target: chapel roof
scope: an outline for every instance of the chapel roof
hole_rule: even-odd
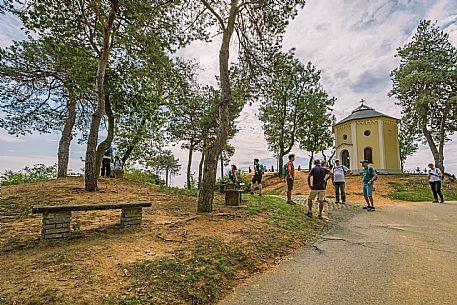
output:
[[[395,120],[399,119],[389,116],[377,111],[373,108],[363,104],[363,101],[362,104],[354,110],[353,110],[351,114],[338,122],[334,125],[339,125],[346,122],[354,120],[371,118],[382,117],[390,118]]]

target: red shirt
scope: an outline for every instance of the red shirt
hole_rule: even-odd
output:
[[[288,173],[287,177],[295,179],[293,178],[295,178],[295,174],[294,165],[292,161],[289,161],[286,165],[286,170]]]

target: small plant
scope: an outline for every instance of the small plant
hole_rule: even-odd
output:
[[[78,218],[76,218],[72,225],[73,233],[79,234],[81,231],[81,226],[80,219]]]
[[[6,171],[2,174],[0,174],[0,185],[14,185],[28,183],[41,180],[47,180],[51,179],[56,178],[57,174],[57,165],[47,166],[43,164],[37,164],[32,167],[26,167],[21,170],[16,172],[11,170]]]
[[[157,185],[164,185],[165,183],[158,175],[150,171],[143,171],[136,169],[131,169],[129,170],[127,169],[123,177],[124,179],[134,181],[145,183],[149,183]]]

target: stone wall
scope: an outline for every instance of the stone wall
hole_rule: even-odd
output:
[[[42,239],[48,239],[65,238],[70,236],[70,230],[71,212],[55,212],[51,213],[43,213],[42,232]]]
[[[130,208],[122,209],[120,221],[122,226],[126,226],[139,225],[141,224],[142,214],[142,208],[140,207],[138,208]]]

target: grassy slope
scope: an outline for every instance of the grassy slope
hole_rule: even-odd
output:
[[[0,222],[8,222],[0,234],[0,271],[3,283],[0,293],[0,304],[107,304],[212,304],[230,292],[232,288],[253,274],[267,269],[280,261],[318,232],[325,225],[320,220],[307,218],[303,207],[286,205],[282,199],[274,196],[243,196],[247,207],[242,209],[228,208],[222,205],[222,197],[217,195],[213,214],[195,214],[196,198],[182,191],[162,189],[158,187],[125,181],[105,180],[101,182],[101,192],[87,194],[83,191],[81,179],[75,179],[48,181],[2,188],[0,196]],[[125,231],[114,225],[118,220],[118,211],[81,214],[81,231],[70,240],[47,244],[38,241],[41,218],[29,214],[30,206],[42,204],[88,203],[139,200],[151,200],[153,207],[145,209],[141,228]]]

